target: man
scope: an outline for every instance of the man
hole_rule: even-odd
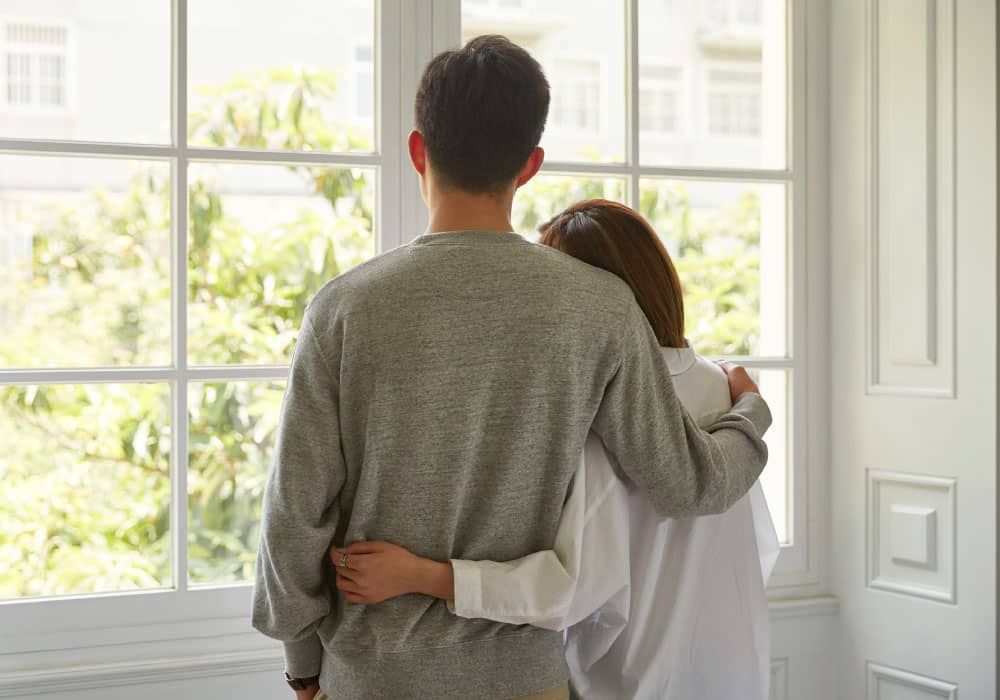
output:
[[[741,369],[730,370],[735,407],[702,433],[676,398],[656,338],[628,288],[619,278],[553,250],[533,245],[512,232],[510,216],[514,192],[537,172],[543,160],[540,142],[549,104],[549,87],[538,63],[503,37],[485,36],[432,59],[419,84],[409,150],[430,215],[427,233],[334,279],[317,294],[305,314],[287,386],[275,461],[266,489],[253,612],[254,627],[285,642],[286,675],[301,698],[311,698],[321,687],[337,700],[384,698],[568,698],[561,635],[546,630],[454,617],[443,602],[413,594],[372,606],[350,605],[336,591],[326,549],[361,540],[393,541],[424,557],[508,560],[551,547],[567,490],[590,429],[596,431],[625,473],[666,517],[724,511],[747,491],[767,461],[762,436],[771,418],[753,383]]]

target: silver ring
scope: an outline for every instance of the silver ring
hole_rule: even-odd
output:
[[[347,564],[348,560],[349,554],[345,553],[346,554],[343,554],[340,560],[340,567],[343,568],[348,568]]]

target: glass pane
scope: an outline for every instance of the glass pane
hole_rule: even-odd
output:
[[[372,0],[340,0],[336,2],[289,0],[278,7],[269,0],[215,0],[189,3],[189,139],[190,145],[345,152],[374,150],[374,9]]]
[[[284,364],[290,360],[293,341],[309,299],[331,278],[375,254],[372,219],[374,171],[313,166],[195,165],[190,170],[189,285],[189,356],[195,364]]]
[[[0,329],[0,367],[36,367],[122,365],[166,365],[170,362],[169,240],[169,167],[166,163],[81,158],[0,156]]]
[[[751,370],[750,374],[758,384],[762,395],[770,406],[773,422],[764,438],[769,450],[768,463],[760,479],[780,542],[787,544],[791,542],[790,511],[791,439],[789,419],[791,412],[791,391],[790,372],[785,370]]]
[[[169,388],[165,385],[127,384],[0,386],[0,563],[0,599],[166,587],[170,584],[169,499]]]
[[[84,3],[61,0],[4,0],[0,20],[0,85],[5,77],[7,88],[0,93],[0,135],[17,138],[158,143],[170,141],[170,2],[165,0],[138,2],[131,0],[88,0]]]
[[[551,86],[551,102],[546,130],[541,143],[550,161],[623,161],[625,152],[625,8],[623,0],[520,0],[462,0],[462,42],[482,34],[502,34],[526,49],[541,63]]]
[[[784,168],[786,160],[787,98],[786,8],[784,0],[713,0],[709,2],[678,2],[674,0],[639,0],[639,78],[640,156],[643,164],[665,166],[704,166],[742,168]]]
[[[257,549],[263,490],[270,463],[283,392],[283,382],[234,382],[189,385],[190,451],[188,484],[189,520],[189,580],[194,583],[221,583],[251,580]]]
[[[786,221],[785,186],[780,184],[665,180],[649,178],[640,182],[640,208],[662,239],[673,258],[684,289],[687,335],[696,349],[705,355],[743,355],[784,356],[786,351]]]
[[[585,199],[600,198],[620,201],[624,199],[625,184],[623,179],[585,176],[537,175],[518,190],[515,198],[512,217],[515,230],[531,240],[538,240],[537,228],[568,206]]]

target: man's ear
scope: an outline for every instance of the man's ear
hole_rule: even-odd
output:
[[[426,152],[424,140],[422,134],[416,130],[412,130],[408,137],[408,149],[411,162],[417,173],[421,176],[425,175],[426,169]]]
[[[516,187],[520,187],[532,179],[541,167],[544,161],[544,150],[540,147],[536,147],[532,152],[523,166],[517,178]]]

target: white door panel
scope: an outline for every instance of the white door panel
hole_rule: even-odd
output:
[[[851,0],[831,3],[831,310],[832,430],[831,437],[832,587],[841,600],[834,697],[847,699],[900,700],[931,698],[996,698],[996,273],[996,180],[995,3],[991,0]]]

